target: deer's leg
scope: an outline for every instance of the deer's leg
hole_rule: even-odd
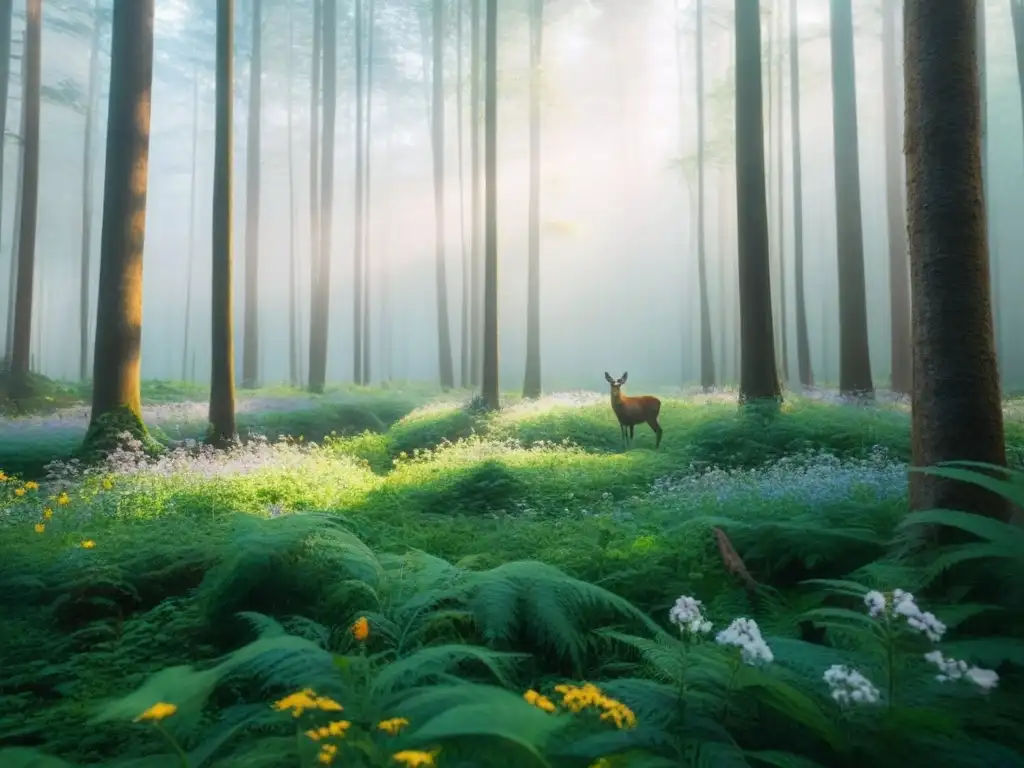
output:
[[[632,443],[634,439],[634,433],[635,425],[631,424],[629,426],[629,437],[630,443]]]
[[[621,440],[624,447],[625,447],[627,438],[626,429],[625,425],[620,423],[620,430]]]
[[[663,431],[656,417],[653,417],[648,420],[648,424],[654,432],[656,437],[656,443],[655,448],[657,449],[660,445],[662,437]]]

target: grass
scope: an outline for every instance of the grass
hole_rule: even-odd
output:
[[[715,727],[730,730],[726,743],[704,734],[703,759],[679,743],[617,745],[601,734],[558,748],[534,721],[490,689],[459,688],[456,696],[484,696],[474,706],[490,710],[476,737],[494,737],[493,713],[510,706],[507,738],[527,751],[544,749],[557,765],[591,765],[599,754],[635,754],[620,765],[642,765],[642,750],[694,765],[720,750],[793,751],[826,765],[862,764],[869,747],[830,744],[838,724],[857,728],[829,704],[820,668],[799,678],[809,664],[862,648],[834,627],[825,645],[805,612],[838,603],[827,591],[807,589],[807,579],[855,579],[865,587],[923,589],[928,580],[889,546],[905,516],[909,415],[898,407],[851,407],[793,398],[775,418],[742,415],[727,397],[664,398],[662,449],[644,432],[626,452],[605,396],[581,392],[516,403],[491,416],[416,387],[336,391],[315,399],[284,391],[252,393],[239,420],[247,435],[268,434],[224,455],[196,448],[187,441],[201,433],[201,407],[188,405],[173,386],[149,384],[149,393],[165,392],[160,429],[172,451],[146,462],[129,445],[95,471],[70,463],[76,431],[41,417],[29,427],[9,423],[0,468],[42,484],[5,483],[6,507],[0,518],[0,754],[2,765],[29,765],[42,752],[78,764],[112,764],[115,758],[160,760],[167,748],[145,727],[111,714],[102,727],[91,720],[165,668],[193,665],[195,673],[176,672],[181,740],[193,751],[218,743],[211,765],[296,765],[303,748],[260,708],[236,737],[219,744],[209,730],[293,682],[297,688],[370,663],[374,680],[386,680],[387,668],[352,646],[345,628],[358,615],[372,616],[369,649],[429,666],[431,675],[382,683],[359,699],[359,685],[341,679],[339,691],[371,709],[399,693],[446,696],[449,671],[476,682],[497,677],[513,690],[540,687],[557,678],[602,678],[663,734],[675,731],[653,705],[669,672],[636,667],[663,657],[634,638],[635,653],[598,644],[601,629],[664,623],[679,595],[696,595],[719,626],[742,614],[755,616],[790,679],[746,678],[733,667],[713,685]],[[1003,721],[1013,709],[1014,673],[1001,666],[1002,688],[987,699],[987,721],[952,722],[950,701],[934,708],[947,733],[946,755],[972,744],[1013,741]],[[476,742],[432,720],[429,733],[454,765],[520,763],[502,751],[457,757]],[[454,648],[477,648],[441,675],[428,657],[445,638]],[[1011,403],[1007,431],[1011,458],[1024,456],[1022,422]],[[715,530],[722,531],[759,588],[749,593]],[[994,664],[1013,656],[1016,646],[1002,639],[976,658]],[[309,648],[285,644],[277,627],[314,641]],[[346,662],[316,666],[324,648]],[[527,653],[529,662],[515,664],[495,652]],[[961,609],[953,604],[943,615],[952,628]],[[730,706],[736,685],[754,692]],[[910,742],[921,756],[935,739]],[[415,697],[402,699],[403,711],[417,712]],[[437,591],[437,601],[402,610]],[[367,736],[366,756],[381,745]]]

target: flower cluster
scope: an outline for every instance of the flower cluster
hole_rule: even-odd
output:
[[[830,688],[832,698],[841,705],[853,704],[872,704],[878,702],[880,695],[878,689],[863,675],[857,671],[842,665],[833,665],[824,673],[823,678]]]
[[[867,592],[864,597],[864,602],[868,609],[870,617],[878,617],[884,615],[888,617],[902,616],[906,621],[908,626],[924,635],[933,642],[938,642],[946,632],[946,626],[933,613],[923,611],[919,608],[912,594],[900,589],[895,589],[891,595],[891,601],[881,592],[874,590]]]
[[[774,656],[770,648],[764,640],[755,620],[747,618],[737,618],[732,621],[728,628],[719,632],[716,636],[716,642],[720,645],[740,648],[742,661],[747,664],[754,665],[761,663],[770,663],[774,660]]]
[[[601,711],[600,720],[613,723],[618,729],[630,729],[636,726],[636,716],[630,708],[621,702],[604,694],[599,688],[591,683],[585,683],[580,686],[569,684],[562,684],[555,686],[554,690],[561,695],[561,705],[571,712],[578,713],[586,709],[593,709]],[[557,708],[551,699],[534,690],[527,690],[522,697],[529,703],[546,712],[553,713]]]
[[[939,669],[936,679],[940,682],[954,681],[964,679],[968,680],[984,690],[990,690],[998,686],[999,676],[995,671],[980,668],[972,665],[968,665],[965,661],[945,658],[939,650],[935,650],[928,653],[923,657]]]
[[[702,601],[688,596],[680,596],[669,613],[670,621],[678,627],[682,633],[696,636],[710,632],[713,624],[705,618],[702,612]]]

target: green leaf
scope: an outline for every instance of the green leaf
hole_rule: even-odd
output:
[[[1024,531],[1014,525],[980,515],[953,510],[935,509],[908,514],[898,525],[896,529],[901,531],[917,526],[939,526],[954,527],[994,543],[1005,543],[1016,542],[1018,547],[1024,540]]]
[[[76,764],[68,762],[56,757],[49,756],[35,749],[18,747],[0,748],[0,764],[5,768],[73,768]]]

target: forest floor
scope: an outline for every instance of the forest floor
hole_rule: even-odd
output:
[[[908,590],[928,581],[905,563],[886,560],[906,507],[909,418],[905,404],[842,405],[826,394],[789,398],[775,417],[739,414],[732,394],[663,397],[661,450],[646,427],[638,428],[633,447],[624,451],[606,393],[573,392],[511,404],[495,415],[475,411],[467,394],[442,396],[417,386],[342,389],[317,398],[284,390],[255,392],[239,400],[239,426],[249,444],[224,455],[191,444],[205,429],[204,393],[150,382],[145,419],[170,450],[151,460],[128,446],[101,468],[84,469],[71,458],[85,430],[87,411],[69,395],[46,414],[23,415],[0,422],[0,469],[9,476],[0,492],[0,765],[65,765],[37,760],[42,752],[76,764],[274,766],[316,764],[318,744],[267,718],[266,697],[309,686],[331,688],[326,678],[382,653],[389,664],[359,701],[378,720],[399,700],[404,714],[417,712],[416,686],[485,679],[519,691],[560,679],[610,679],[608,689],[665,732],[652,691],[614,682],[629,665],[634,678],[663,681],[667,671],[639,673],[636,654],[596,655],[590,630],[649,621],[663,625],[680,595],[699,597],[719,630],[736,616],[755,615],[786,680],[748,680],[743,686],[772,694],[736,704],[725,735],[701,732],[706,756],[696,759],[679,743],[574,741],[551,762],[519,762],[509,752],[459,759],[467,737],[503,739],[551,761],[551,733],[516,711],[497,736],[493,722],[515,702],[454,699],[448,703],[491,713],[473,727],[438,723],[408,730],[409,751],[436,741],[452,765],[695,765],[717,753],[715,765],[862,765],[863,745],[843,746],[822,673],[851,646],[808,642],[803,613],[827,603],[824,593],[797,586],[808,579],[856,578],[867,584],[901,575]],[[1017,704],[990,703],[984,723],[947,723],[940,754],[975,754],[983,764],[1015,765],[999,745],[1017,738],[1004,713]],[[188,763],[173,757],[152,727],[130,721],[158,700],[174,700],[180,711],[166,723],[189,751]],[[1006,404],[1010,463],[1024,468],[1024,412],[1017,401]],[[366,766],[403,762],[369,725],[360,753]],[[657,754],[670,762],[594,762],[623,749]],[[348,628],[361,615],[371,616],[369,640],[354,649]],[[928,765],[929,737],[915,743],[902,765]],[[740,678],[732,668],[727,682],[706,683],[728,697]],[[1024,652],[1003,642],[990,664]],[[795,751],[814,763],[780,762],[782,751]],[[748,594],[744,573],[771,589]],[[285,629],[309,646],[279,645]],[[763,705],[783,722],[765,731]],[[526,665],[494,651],[529,652]],[[213,664],[244,645],[246,658]]]

